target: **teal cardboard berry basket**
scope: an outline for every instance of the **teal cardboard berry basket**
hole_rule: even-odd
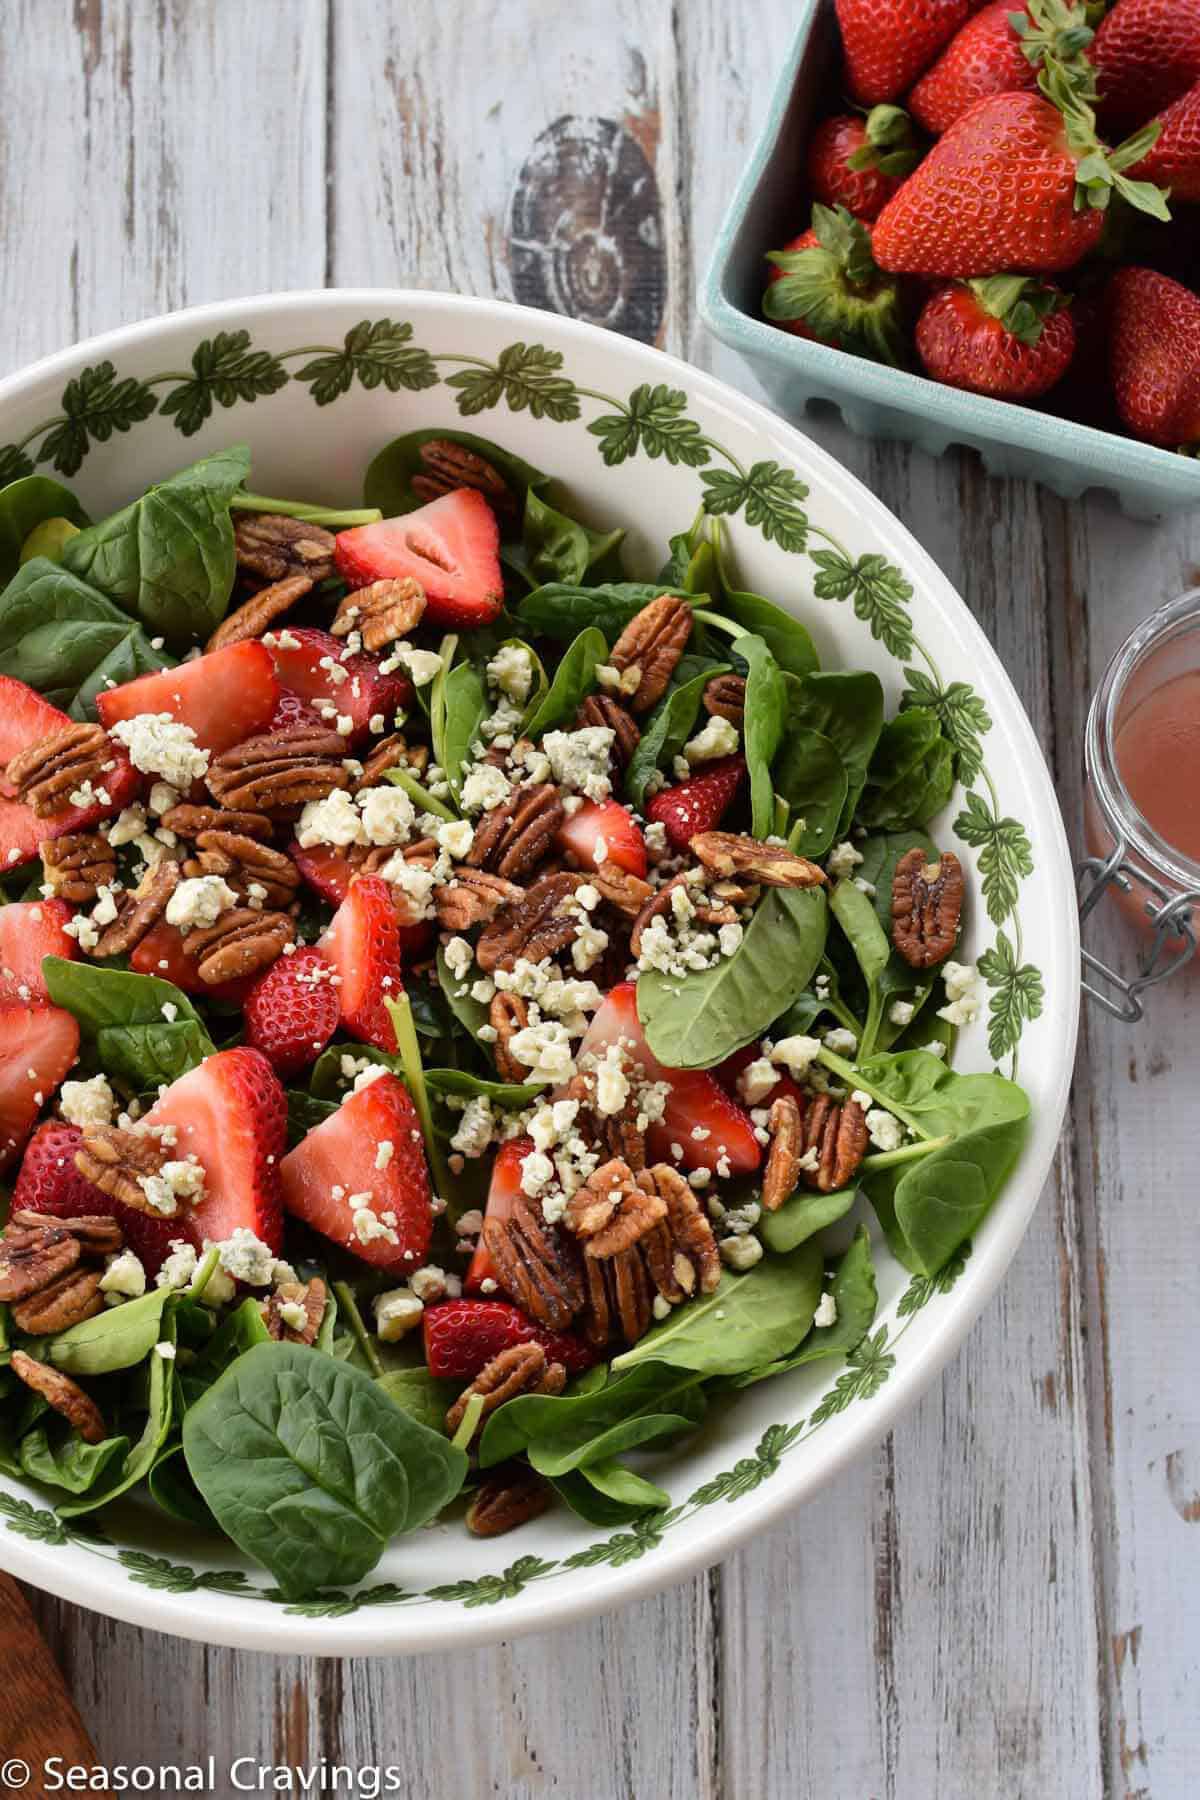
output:
[[[760,311],[768,254],[802,230],[804,153],[814,124],[828,111],[828,95],[838,89],[838,45],[832,0],[800,0],[797,34],[773,95],[767,119],[721,226],[701,294],[700,311],[711,331],[748,361],[779,411],[798,421],[814,401],[831,402],[849,427],[866,436],[910,441],[934,456],[957,444],[977,450],[991,474],[1036,478],[1067,499],[1094,488],[1112,491],[1130,517],[1154,518],[1169,510],[1200,503],[1200,461],[1029,408],[960,391],[793,336],[764,320]]]

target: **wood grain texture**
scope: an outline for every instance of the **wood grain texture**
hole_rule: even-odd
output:
[[[0,1759],[18,1758],[32,1768],[42,1768],[47,1757],[57,1754],[88,1767],[95,1761],[95,1753],[66,1685],[16,1581],[0,1574]]]
[[[414,1800],[480,1794],[603,1800],[693,1794],[714,1800],[1011,1797],[1191,1796],[1200,1735],[1194,1698],[1200,1662],[1200,1424],[1193,1371],[1200,1339],[1189,1271],[1199,1130],[1186,1029],[1191,980],[1155,996],[1148,1023],[1131,1032],[1086,1019],[1070,1129],[1036,1219],[1008,1278],[954,1365],[890,1440],[779,1529],[710,1574],[607,1620],[461,1657],[344,1664],[239,1655],[146,1635],[31,1595],[102,1757],[162,1761],[226,1748],[279,1761],[396,1762]],[[537,278],[548,296],[651,337],[746,388],[753,381],[697,324],[694,294],[718,221],[756,129],[794,20],[785,0],[731,7],[722,0],[451,0],[421,11],[358,0],[12,0],[0,81],[0,179],[6,370],[89,331],[182,303],[270,287],[403,282],[511,298]],[[1200,520],[1135,527],[1098,499],[1069,507],[1030,485],[989,480],[974,462],[867,444],[825,418],[808,428],[896,509],[958,585],[1010,668],[1056,771],[1070,825],[1078,825],[1083,714],[1095,677],[1135,618],[1200,575]],[[574,141],[597,143],[647,187],[584,167],[559,189],[544,146],[564,141],[566,119]],[[566,227],[598,195],[589,251],[563,270]],[[636,205],[638,254],[623,239],[621,203]],[[1101,919],[1100,947],[1128,957],[1128,941]]]

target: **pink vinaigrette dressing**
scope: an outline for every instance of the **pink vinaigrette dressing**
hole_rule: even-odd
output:
[[[1175,676],[1144,696],[1117,725],[1114,746],[1117,769],[1128,794],[1143,817],[1171,847],[1194,861],[1200,861],[1200,669],[1192,669]]]

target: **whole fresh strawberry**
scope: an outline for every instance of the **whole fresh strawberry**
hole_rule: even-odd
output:
[[[1106,152],[1096,136],[1094,114],[1056,67],[1039,78],[1043,93],[1011,92],[978,100],[940,139],[876,221],[873,231],[874,256],[882,268],[901,273],[964,279],[1011,270],[1051,273],[1073,267],[1097,243],[1113,191],[1156,218],[1170,218],[1161,189],[1132,179],[1124,172],[1150,148],[1142,132],[1115,151]]]
[[[1090,53],[1101,98],[1097,108],[1107,130],[1116,133],[1127,132],[1145,122],[1188,90],[1200,77],[1200,0],[1119,0],[1098,27]]]
[[[1138,437],[1170,449],[1200,449],[1200,296],[1166,276],[1145,268],[1131,267],[1117,271],[1109,286],[1110,372],[1118,410],[1127,428]]]
[[[741,755],[716,760],[702,772],[677,785],[662,789],[651,798],[646,806],[646,816],[650,821],[662,824],[671,847],[676,850],[685,850],[695,834],[716,828],[731,804],[745,773],[746,765]]]
[[[872,253],[872,226],[854,218],[844,206],[835,210],[815,205],[812,228],[767,259],[772,265],[763,302],[764,315],[794,334],[894,365],[903,360],[902,315],[898,285],[882,273]]]
[[[1013,401],[1030,401],[1047,392],[1065,374],[1075,347],[1075,330],[1062,291],[1021,276],[997,276],[946,286],[928,300],[916,324],[916,345],[926,371],[935,380],[959,388]]]
[[[864,106],[899,99],[972,13],[974,0],[834,0],[844,48],[847,80],[852,97]]]
[[[1196,84],[1164,110],[1157,121],[1160,127],[1159,136],[1148,153],[1130,172],[1134,177],[1155,182],[1168,189],[1173,200],[1200,203],[1200,79]]]
[[[919,160],[919,150],[914,146],[908,115],[896,106],[877,105],[864,117],[843,113],[824,121],[817,129],[809,145],[806,168],[812,200],[828,207],[843,206],[858,219],[872,221]]]
[[[1070,0],[1028,0],[1025,7],[1014,11],[1013,0],[992,0],[968,20],[912,90],[906,103],[911,114],[924,129],[936,137],[946,132],[976,101],[987,96],[1014,91],[1034,91],[1045,54],[1050,54],[1072,72],[1080,91],[1088,98],[1095,78],[1083,52],[1094,36],[1081,7]]]

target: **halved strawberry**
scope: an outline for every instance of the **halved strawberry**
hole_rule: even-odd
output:
[[[96,703],[101,722],[109,729],[117,722],[142,714],[166,714],[195,731],[197,744],[215,755],[268,728],[278,697],[279,686],[270,652],[260,640],[246,640],[209,653],[166,671],[149,674],[98,694]]]
[[[150,1276],[155,1275],[169,1253],[172,1240],[180,1236],[178,1223],[131,1208],[101,1191],[77,1171],[74,1158],[84,1136],[78,1127],[54,1118],[37,1127],[27,1144],[13,1191],[13,1207],[59,1218],[99,1215],[113,1216],[121,1226],[126,1246],[136,1254]]]
[[[739,1086],[740,1078],[748,1067],[763,1056],[762,1043],[752,1043],[735,1052],[711,1071],[725,1090],[740,1102],[745,1100]],[[788,1096],[797,1100],[802,1109],[806,1102],[804,1094],[792,1076],[782,1069],[777,1067],[775,1083],[762,1101],[757,1103],[768,1108],[776,1098]]]
[[[0,907],[0,998],[49,1000],[42,969],[43,958],[48,955],[70,960],[78,955],[78,944],[63,928],[73,915],[73,908],[62,900],[11,903]]]
[[[246,1042],[263,1053],[282,1077],[292,1076],[313,1062],[335,1034],[340,1020],[340,1003],[332,965],[313,947],[280,958],[253,985],[245,1001],[244,1016]]]
[[[648,801],[645,811],[649,821],[663,823],[669,843],[675,850],[685,850],[694,835],[714,829],[718,825],[734,799],[745,772],[745,763],[740,754],[712,762],[700,773],[677,785],[662,789]]]
[[[243,1226],[277,1252],[282,1244],[282,1203],[278,1170],[286,1147],[287,1109],[285,1092],[269,1062],[255,1048],[239,1047],[214,1054],[173,1083],[145,1117],[150,1125],[174,1125],[177,1137],[171,1155],[181,1161],[194,1154],[206,1170],[203,1196],[195,1205],[184,1205],[172,1220],[173,1234],[200,1246],[205,1239],[222,1242]]]
[[[629,809],[613,799],[599,803],[587,803],[564,821],[558,833],[558,842],[573,865],[579,868],[595,868],[606,860],[642,879],[647,871],[647,856],[644,838]],[[604,855],[596,854],[602,845]]]
[[[299,725],[320,727],[323,722],[313,708],[297,694],[286,688],[281,690],[267,728],[271,732],[278,732]]]
[[[397,1077],[385,1073],[345,1099],[336,1112],[313,1129],[282,1161],[281,1173],[285,1210],[373,1266],[405,1272],[415,1269],[427,1254],[432,1230],[431,1190],[417,1113],[408,1092]]]
[[[36,1121],[40,1109],[50,1100],[78,1056],[79,1027],[71,1014],[57,1007],[3,999],[0,1003],[0,1169],[13,1160]]]
[[[635,983],[625,981],[612,989],[594,1016],[580,1046],[578,1062],[586,1070],[589,1056],[600,1055],[612,1044],[621,1044],[629,1064],[639,1068],[645,1082],[664,1082],[669,1089],[662,1120],[651,1125],[646,1137],[650,1158],[689,1170],[704,1168],[740,1175],[753,1173],[761,1164],[762,1152],[747,1112],[725,1092],[713,1072],[697,1070],[673,1071],[660,1064],[647,1046],[638,1015]]]
[[[269,647],[280,682],[321,717],[327,719],[329,707],[354,721],[349,743],[356,745],[368,736],[369,720],[381,715],[390,732],[397,709],[406,707],[412,699],[412,684],[402,672],[382,673],[379,659],[365,654],[347,655],[345,642],[320,629],[293,627],[274,635]]]
[[[140,780],[122,746],[111,746],[111,768],[105,770],[101,781],[96,783],[108,796],[108,802],[86,807],[70,807],[46,817],[38,818],[30,807],[11,797],[0,797],[0,873],[34,859],[44,841],[91,828],[126,805],[137,790]],[[0,771],[20,752],[47,737],[71,726],[73,721],[26,684],[12,677],[0,675]],[[0,777],[0,796],[14,794]]]
[[[217,984],[206,983],[198,972],[196,960],[184,954],[182,934],[177,927],[160,919],[129,953],[130,968],[137,973],[155,976],[170,982],[188,994],[203,995],[210,999],[234,1005],[243,1005],[253,983],[253,977],[243,977]]]
[[[386,998],[398,998],[403,991],[399,934],[391,888],[383,879],[373,876],[356,879],[317,947],[340,976],[339,994],[342,1023],[350,1034],[389,1052],[397,1049],[394,1027],[384,1005]]]
[[[508,1219],[521,1192],[521,1171],[525,1158],[535,1147],[530,1139],[522,1137],[509,1140],[501,1146],[493,1161],[485,1216],[502,1222]],[[464,1278],[464,1286],[468,1293],[485,1292],[483,1284],[489,1281],[499,1286],[498,1273],[481,1235]]]
[[[294,842],[288,846],[288,851],[306,881],[320,897],[335,907],[341,906],[356,875],[354,868],[343,851],[331,846],[317,845],[305,848]],[[398,919],[396,930],[402,959],[417,959],[432,943],[435,928],[432,921],[403,922]]]
[[[407,514],[338,533],[335,554],[339,570],[352,589],[386,578],[413,578],[426,595],[426,621],[451,628],[468,628],[488,623],[498,615],[503,603],[503,583],[499,559],[499,529],[490,505],[475,488],[459,488]]]
[[[426,1363],[432,1376],[469,1382],[497,1355],[516,1344],[535,1342],[545,1349],[547,1360],[561,1363],[570,1375],[581,1373],[597,1361],[598,1353],[574,1333],[549,1331],[507,1301],[470,1299],[448,1300],[426,1307],[422,1323]]]

